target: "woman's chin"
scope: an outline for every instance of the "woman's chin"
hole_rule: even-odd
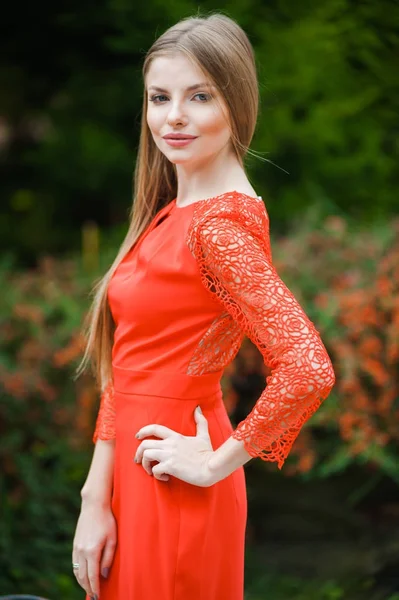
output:
[[[197,157],[194,156],[187,153],[184,156],[182,152],[180,156],[179,154],[175,152],[166,155],[166,156],[170,162],[177,165],[178,164],[188,164],[196,161]]]

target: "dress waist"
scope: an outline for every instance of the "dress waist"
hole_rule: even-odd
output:
[[[222,398],[222,392],[220,382],[223,372],[223,370],[202,375],[194,376],[182,373],[162,370],[134,370],[112,365],[114,390],[123,394],[135,394],[153,396],[157,396],[185,400],[192,400],[209,397],[210,398],[216,395]]]

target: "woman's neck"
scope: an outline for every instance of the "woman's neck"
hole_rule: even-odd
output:
[[[176,169],[177,171],[178,189],[176,199],[177,205],[186,205],[199,200],[211,197],[215,197],[232,190],[241,191],[250,195],[256,195],[244,170],[240,164],[236,156],[230,156],[224,157],[217,156],[214,161],[208,161],[207,164],[191,168],[187,165],[177,165]]]

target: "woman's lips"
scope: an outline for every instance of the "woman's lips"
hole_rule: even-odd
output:
[[[165,142],[169,145],[173,147],[182,147],[186,146],[197,138],[174,139],[170,138],[163,138]]]

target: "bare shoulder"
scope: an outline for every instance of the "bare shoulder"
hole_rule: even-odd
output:
[[[258,195],[251,185],[248,182],[248,185],[243,184],[235,188],[235,191],[238,193],[243,194],[250,197],[258,197]]]

